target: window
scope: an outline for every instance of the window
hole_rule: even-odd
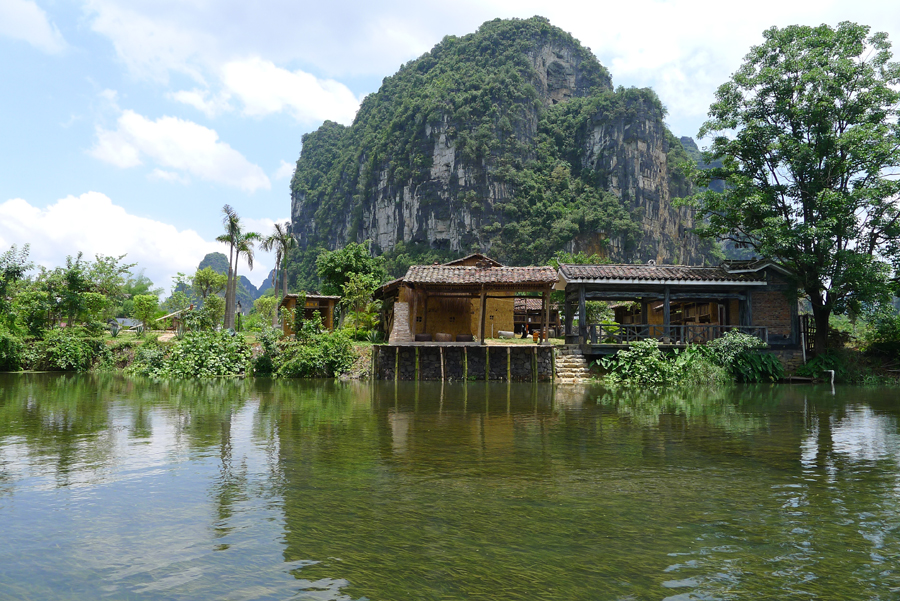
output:
[[[423,322],[422,321],[422,316],[417,316],[416,318],[416,322],[419,323]]]

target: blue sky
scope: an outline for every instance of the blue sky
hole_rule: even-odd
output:
[[[421,55],[447,34],[465,35],[488,19],[543,15],[590,47],[612,74],[615,85],[653,86],[669,110],[668,123],[676,135],[695,135],[714,94],[767,27],[853,20],[887,32],[896,45],[900,39],[900,2],[759,2],[729,11],[730,3],[698,1],[565,2],[497,1],[438,3],[416,1],[342,2],[195,0],[0,0],[0,81],[0,250],[30,242],[32,259],[45,266],[59,265],[69,253],[128,255],[156,284],[166,286],[177,271],[190,272],[207,252],[225,249],[213,241],[220,232],[222,204],[232,204],[250,228],[267,234],[273,221],[287,219],[290,212],[289,182],[304,134],[329,119],[349,124],[360,101],[405,62]],[[260,253],[254,271],[241,270],[259,285],[272,266],[272,258]]]

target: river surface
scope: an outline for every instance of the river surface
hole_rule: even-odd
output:
[[[0,599],[387,600],[899,599],[900,591],[900,395],[895,388],[765,386],[693,391],[625,391],[524,384],[354,383],[261,380],[163,383],[103,375],[0,374]]]

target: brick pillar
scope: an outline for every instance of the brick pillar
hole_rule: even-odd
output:
[[[409,306],[407,302],[402,302],[398,301],[394,303],[394,309],[393,326],[389,338],[389,343],[401,343],[412,342],[412,336],[410,331],[409,316]]]

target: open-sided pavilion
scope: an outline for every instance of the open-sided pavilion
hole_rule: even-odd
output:
[[[557,289],[565,290],[565,330],[567,343],[582,344],[590,352],[603,352],[603,346],[624,344],[631,341],[653,338],[668,346],[708,341],[734,329],[757,336],[772,346],[793,346],[799,344],[799,321],[795,287],[791,284],[789,272],[772,261],[728,261],[716,267],[644,264],[578,265],[560,264]],[[586,302],[591,300],[615,301],[618,305],[615,324],[589,324]],[[578,315],[578,327],[574,327],[574,315]]]

